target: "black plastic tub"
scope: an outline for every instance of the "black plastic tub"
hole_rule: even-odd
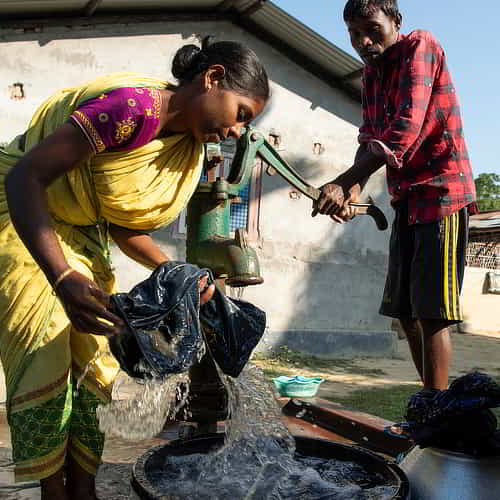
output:
[[[409,482],[404,472],[395,464],[388,462],[378,455],[356,446],[342,444],[321,439],[295,436],[296,448],[297,452],[307,456],[353,462],[363,467],[367,472],[380,475],[384,480],[384,486],[394,487],[395,494],[390,500],[409,500]],[[140,457],[135,464],[133,470],[132,484],[135,492],[143,500],[168,500],[172,498],[163,490],[159,492],[149,477],[152,472],[157,471],[163,467],[165,462],[165,457],[203,453],[208,453],[221,447],[224,442],[224,433],[203,435],[189,440],[177,440],[165,445],[153,448]]]

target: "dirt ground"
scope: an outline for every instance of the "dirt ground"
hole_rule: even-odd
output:
[[[418,375],[413,364],[406,339],[399,339],[397,343],[397,351],[394,357],[380,358],[356,358],[352,360],[335,360],[331,363],[321,363],[316,367],[308,367],[300,366],[300,373],[296,373],[298,366],[289,365],[287,370],[283,370],[284,365],[274,366],[266,361],[260,360],[254,361],[264,369],[280,371],[282,375],[288,375],[319,376],[325,379],[317,396],[332,399],[336,396],[343,397],[356,389],[381,388],[393,386],[414,385],[419,383]],[[453,355],[453,361],[450,376],[454,378],[474,370],[482,371],[496,378],[500,376],[500,332],[488,334],[466,334],[452,333]]]

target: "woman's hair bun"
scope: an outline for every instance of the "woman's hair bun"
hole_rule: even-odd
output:
[[[193,44],[184,45],[176,52],[172,64],[172,74],[178,81],[179,87],[191,82],[212,66],[219,65],[224,67],[225,71],[220,81],[220,87],[231,90],[241,95],[256,97],[267,101],[270,93],[268,77],[265,69],[255,53],[249,48],[238,42],[230,41],[224,41],[212,42],[212,37],[206,36],[201,41],[201,48]]]
[[[196,65],[198,57],[201,51],[200,47],[193,44],[189,44],[181,47],[176,53],[173,60],[172,65],[172,75],[177,79],[181,80],[188,74],[193,70]]]

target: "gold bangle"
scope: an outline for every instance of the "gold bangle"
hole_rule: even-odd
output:
[[[58,277],[53,285],[53,289],[56,290],[60,283],[68,276],[75,271],[73,270],[75,269],[69,268],[62,272]]]

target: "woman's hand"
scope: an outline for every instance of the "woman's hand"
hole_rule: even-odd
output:
[[[204,304],[211,300],[215,291],[215,284],[208,285],[208,275],[201,278],[199,282],[200,298],[200,305]]]
[[[110,336],[122,333],[125,329],[125,324],[122,319],[109,311],[109,295],[101,290],[95,283],[79,272],[73,271],[62,280],[58,285],[56,289],[57,294],[61,301],[68,317],[72,324],[79,332],[100,335]]]

